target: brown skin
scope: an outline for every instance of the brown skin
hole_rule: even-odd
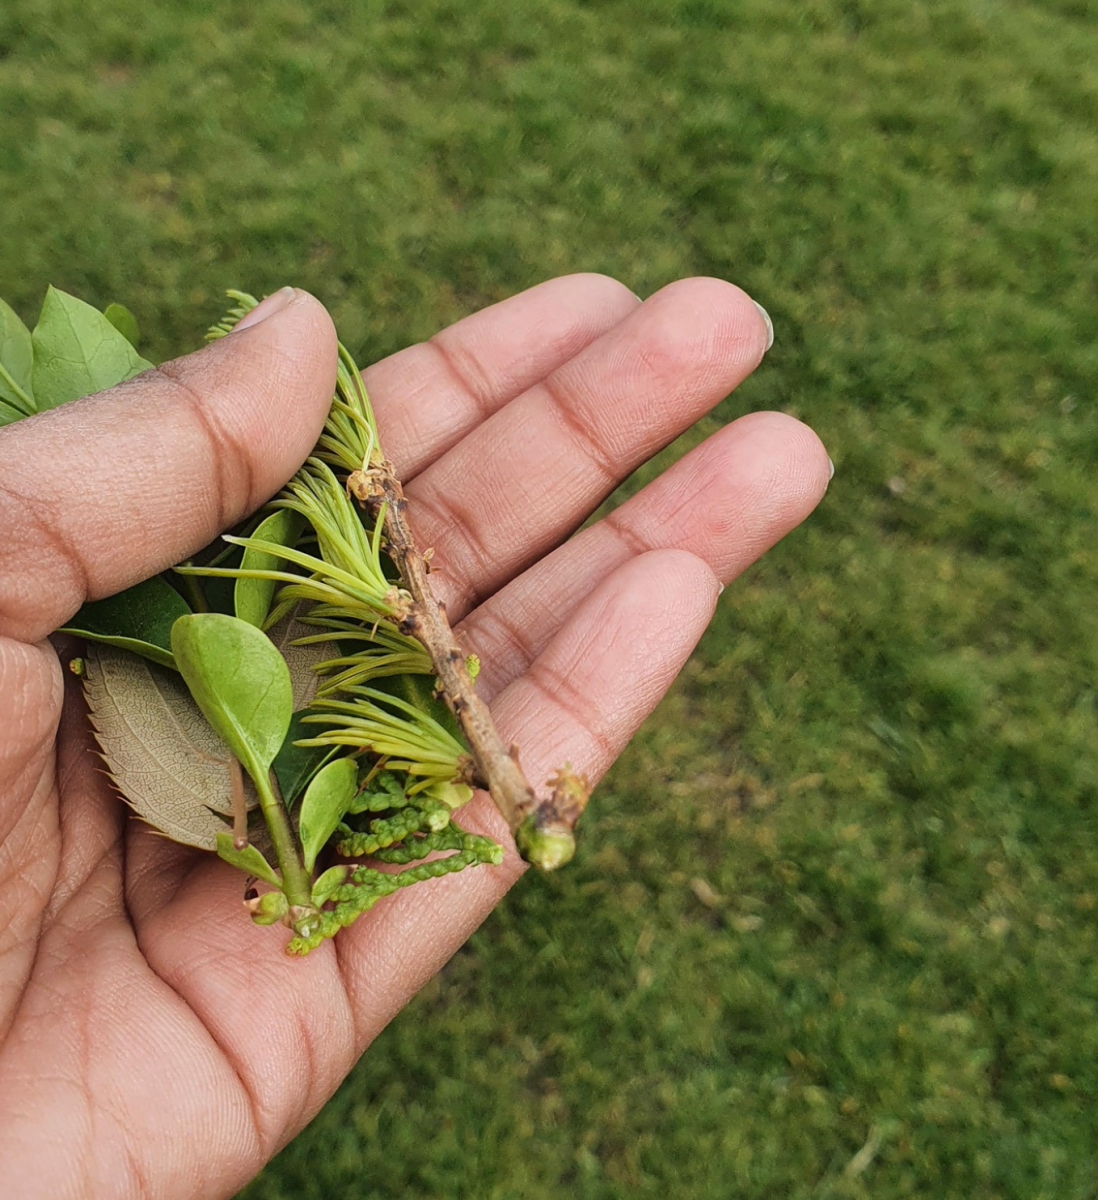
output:
[[[323,308],[299,291],[267,320],[127,384],[0,431],[0,957],[0,1173],[7,1194],[61,1197],[231,1195],[316,1113],[375,1035],[475,929],[522,871],[517,859],[408,889],[302,962],[283,955],[284,930],[255,928],[243,913],[240,874],[215,859],[162,840],[128,816],[96,765],[75,678],[67,677],[47,636],[88,598],[102,598],[182,559],[273,494],[309,451],[323,420],[334,379],[334,331]],[[601,523],[560,545],[616,483],[715,404],[759,364],[767,338],[763,322],[743,292],[718,280],[681,280],[641,304],[621,285],[600,276],[558,278],[475,315],[366,372],[387,452],[404,480],[420,544],[436,549],[431,583],[484,668],[478,684],[505,739],[519,743],[530,778],[543,780],[564,760],[597,780],[671,683],[711,617],[719,588],[805,517],[825,493],[828,458],[813,432],[781,414],[752,414],[721,430]],[[504,838],[499,818],[481,793],[464,813],[474,827]]]

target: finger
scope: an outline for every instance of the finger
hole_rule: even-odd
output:
[[[639,299],[619,282],[598,274],[576,274],[551,280],[464,318],[427,341],[408,348],[365,370],[364,378],[378,420],[383,445],[400,478],[406,482],[502,406],[566,362],[637,308]]]
[[[59,849],[52,758],[53,736],[61,710],[62,685],[56,657],[47,645],[30,646],[0,637],[0,812],[0,962],[0,1044],[4,1039],[33,963],[44,910],[55,879]]]
[[[90,923],[97,922],[108,908],[116,913],[114,901],[118,886],[95,886],[93,875],[115,877],[122,861],[122,831],[132,820],[132,813],[104,766],[88,715],[88,708],[79,679],[64,667],[64,703],[56,741],[57,808],[61,847],[46,914],[47,923],[64,912],[64,921],[75,932],[82,918],[81,910],[90,910]],[[60,635],[52,639],[63,662],[68,662],[79,641]],[[106,905],[104,897],[111,896],[111,905]]]
[[[723,584],[729,582],[810,514],[825,493],[830,475],[830,461],[816,433],[800,422],[781,413],[754,413],[741,418],[708,439],[597,524],[585,529],[480,605],[460,626],[462,645],[482,659],[477,689],[488,699],[526,670],[554,635],[574,605],[634,556],[658,549],[685,549],[704,561]]]
[[[288,288],[272,296],[258,323],[109,390],[13,424],[0,431],[0,525],[6,532],[0,548],[0,633],[34,642],[68,619],[84,601],[115,593],[187,557],[271,496],[290,476],[314,445],[331,401],[336,361],[334,331],[325,309],[307,293]]]
[[[597,781],[671,684],[704,631],[716,602],[719,584],[708,567],[692,554],[664,550],[631,560],[590,595],[529,670],[498,697],[492,711],[504,739],[518,743],[527,777],[539,783],[565,762]],[[375,909],[369,920],[342,932],[336,947],[362,1042],[370,1040],[426,980],[439,969],[485,917],[524,869],[513,851],[499,868],[480,867],[396,894]],[[458,814],[459,823],[512,845],[504,822],[483,792]],[[597,814],[588,835],[597,838]]]
[[[228,1060],[256,1132],[258,1151],[252,1173],[315,1114],[353,1064],[356,1044],[354,1024],[332,944],[324,944],[303,960],[285,955],[288,932],[284,927],[258,928],[250,921],[242,901],[245,876],[208,853],[197,858],[170,898],[147,909],[132,910],[134,892],[127,879],[127,908],[133,915],[138,945],[151,968],[198,1019],[204,1041]]]
[[[28,645],[0,637],[0,727],[4,733],[0,741],[0,795],[21,796],[29,794],[47,771],[54,736],[60,715],[63,692],[62,679],[57,660],[48,644]],[[0,804],[0,844],[4,843],[11,832],[10,822],[17,818]]]
[[[695,279],[672,284],[650,298],[637,311],[472,432],[460,444],[417,477],[408,489],[419,539],[438,550],[439,592],[456,619],[571,532],[624,477],[708,411],[755,368],[767,348],[768,328],[756,305],[741,290],[719,280]]]

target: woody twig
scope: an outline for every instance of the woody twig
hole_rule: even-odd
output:
[[[588,800],[588,781],[565,765],[549,783],[550,797],[540,802],[520,766],[517,747],[505,745],[492,719],[488,706],[477,694],[466,665],[466,657],[457,644],[442,603],[433,596],[429,583],[426,559],[417,546],[407,519],[407,499],[390,463],[386,459],[352,472],[347,481],[348,491],[375,516],[383,512],[387,548],[405,584],[388,598],[400,631],[419,640],[430,655],[443,697],[463,730],[472,761],[470,783],[486,787],[509,826],[523,858],[547,871],[569,862],[575,851],[574,826]]]

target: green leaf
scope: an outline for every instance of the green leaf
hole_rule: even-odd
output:
[[[126,339],[134,349],[138,348],[140,337],[140,330],[134,314],[126,307],[117,303],[111,303],[106,308],[103,315]]]
[[[31,414],[21,411],[0,398],[0,427],[16,422]]]
[[[233,835],[229,831],[217,834],[217,854],[225,861],[249,874],[261,879],[277,888],[281,889],[281,880],[256,846],[250,843],[242,850],[237,850],[234,845]]]
[[[217,613],[204,613],[179,617],[172,628],[171,643],[177,667],[209,724],[224,740],[261,789],[267,788],[269,769],[284,740],[292,716],[292,688],[288,668],[277,648],[259,629],[234,617]]]
[[[300,809],[299,830],[306,870],[311,871],[320,851],[335,831],[354,798],[357,787],[357,764],[353,758],[343,757],[330,762],[316,774],[305,793]]]
[[[106,599],[87,603],[62,627],[62,631],[129,650],[164,666],[175,668],[175,661],[171,649],[171,630],[177,618],[190,614],[191,610],[179,594],[158,575]]]
[[[33,346],[30,332],[18,316],[4,301],[0,300],[0,381],[0,425],[35,412],[32,380],[33,364]],[[7,415],[14,411],[15,416]]]
[[[276,580],[259,578],[238,578],[235,584],[234,595],[234,606],[237,617],[261,628],[269,612],[274,593],[279,584]],[[305,525],[303,516],[291,510],[280,509],[263,520],[253,533],[253,537],[293,549]],[[246,548],[240,565],[242,569],[262,571],[285,570],[284,561],[269,552]]]
[[[294,744],[296,740],[309,738],[313,732],[311,727],[302,723],[307,710],[294,713],[285,739],[272,765],[286,807],[290,809],[315,774],[339,749],[335,746],[298,746]]]
[[[346,864],[338,864],[323,872],[314,882],[311,895],[312,903],[318,907],[322,906],[331,896],[335,889],[346,883],[352,868]]]
[[[452,810],[462,807],[472,798],[473,788],[467,784],[455,781],[438,781],[425,789],[425,794],[431,796]]]
[[[34,356],[32,379],[36,409],[42,411],[113,386],[150,368],[152,364],[140,357],[122,334],[95,308],[50,286],[32,337]]]

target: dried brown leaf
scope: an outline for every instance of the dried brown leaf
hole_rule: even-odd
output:
[[[85,692],[100,748],[110,774],[137,815],[175,841],[209,850],[216,850],[216,835],[229,827],[216,813],[231,815],[230,750],[206,722],[179,674],[113,646],[89,644],[86,654]]]
[[[318,678],[313,667],[340,652],[330,643],[316,643],[299,646],[290,644],[296,639],[315,634],[316,629],[306,625],[296,618],[296,610],[291,615],[278,622],[268,630],[268,635],[283,655],[290,672],[293,695],[293,708],[295,712],[307,706],[315,696]],[[298,611],[304,606],[298,605]]]

